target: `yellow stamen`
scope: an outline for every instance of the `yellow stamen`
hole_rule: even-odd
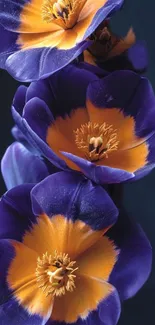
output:
[[[78,268],[79,267],[74,268],[76,261],[71,261],[68,255],[69,254],[64,254],[55,252],[54,255],[50,255],[46,252],[47,253],[43,254],[42,258],[38,257],[36,271],[36,275],[39,288],[41,288],[47,297],[50,293],[54,296],[59,296],[63,295],[68,291],[72,292],[74,290],[75,286],[75,280],[76,276],[74,273]]]
[[[65,29],[69,29],[73,27],[76,23],[80,12],[86,1],[87,0],[58,0],[54,2],[53,0],[44,0],[42,8],[42,19],[48,23],[52,22],[53,21]]]
[[[109,124],[104,123],[100,125],[97,123],[88,122],[75,131],[74,130],[75,136],[75,142],[77,146],[80,150],[84,152],[86,159],[87,159],[93,162],[97,161],[104,158],[108,158],[108,154],[113,151],[117,150],[118,148],[119,141],[117,139],[117,131],[113,129],[112,125],[107,125]]]

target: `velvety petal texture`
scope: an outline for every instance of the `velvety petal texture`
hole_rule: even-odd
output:
[[[117,242],[120,249],[120,254],[116,266],[111,275],[110,278],[111,283],[117,288],[121,300],[125,300],[135,295],[148,278],[150,274],[152,266],[152,249],[150,244],[143,230],[140,225],[134,223],[134,221],[129,219],[127,215],[126,211],[121,209],[120,212],[117,224],[109,231],[108,235],[112,238]],[[121,284],[124,284],[123,277],[125,280],[125,286]],[[125,268],[121,267],[126,264]],[[143,272],[140,271],[143,270]]]
[[[126,181],[135,180],[144,176],[150,172],[155,165],[154,152],[154,140],[155,124],[154,120],[155,108],[155,97],[151,85],[147,79],[131,71],[116,71],[104,77],[95,74],[93,71],[77,65],[71,65],[47,79],[32,83],[28,88],[26,94],[26,101],[22,111],[15,101],[13,107],[13,117],[18,127],[30,143],[41,156],[45,157],[58,168],[65,170],[72,170],[82,173],[93,181],[98,184],[107,184],[118,183]]]
[[[109,276],[116,262],[118,253],[113,243],[106,236],[102,237],[107,231],[117,220],[118,211],[110,198],[106,192],[102,187],[94,185],[83,177],[74,173],[69,173],[59,172],[50,176],[36,186],[30,185],[22,185],[15,187],[4,195],[0,203],[0,219],[1,227],[0,242],[1,276],[0,285],[2,288],[0,298],[1,305],[0,308],[1,318],[5,324],[12,317],[12,322],[22,324],[22,319],[25,324],[45,324],[51,316],[53,320],[62,320],[59,313],[61,306],[64,306],[62,317],[70,323],[76,321],[84,312],[89,314],[89,308],[98,310],[98,303],[100,309],[104,308],[104,300],[110,299],[112,306],[116,306],[117,314],[116,319],[109,315],[110,319],[109,324],[113,320],[112,324],[116,324],[116,320],[119,316],[120,312],[120,305],[119,300],[109,297],[115,297],[115,289],[108,281]],[[39,255],[41,259],[42,254],[46,254],[49,247],[53,252],[68,253],[71,258],[75,260],[81,265],[80,272],[77,276],[76,290],[71,298],[69,293],[59,298],[55,298],[54,307],[51,295],[46,296],[44,292],[36,284],[36,269]],[[78,305],[78,292],[81,292],[81,288],[84,288],[85,298],[82,305]],[[101,254],[103,259],[104,268],[95,268],[96,263],[100,262]],[[85,250],[87,250],[87,263],[92,265],[89,269],[85,263]],[[68,310],[68,303],[71,307],[71,303],[78,308]],[[93,244],[96,255],[90,250]],[[96,277],[103,277],[105,282],[102,282]],[[91,279],[94,275],[96,280]],[[102,319],[99,312],[99,319]],[[97,205],[96,198],[99,200]],[[109,264],[106,263],[109,258]],[[93,262],[93,255],[95,259]]]
[[[24,147],[21,143],[15,142],[7,149],[1,162],[1,167],[2,175],[6,185],[7,189],[10,189],[15,186],[26,183],[37,183],[49,175],[48,169],[46,165],[43,160],[39,157],[34,155]],[[54,167],[53,170],[54,172]]]
[[[151,266],[151,250],[150,245],[141,228],[127,219],[127,223],[123,213],[117,220],[118,210],[104,189],[100,185],[96,185],[78,173],[72,172],[60,172],[49,176],[36,185],[21,185],[13,188],[4,195],[0,203],[0,286],[1,290],[0,297],[0,311],[1,319],[5,325],[11,319],[12,324],[39,325],[46,325],[71,323],[85,325],[88,320],[90,324],[107,325],[116,325],[120,315],[120,301],[128,298],[135,294],[145,282],[149,274]],[[139,277],[137,272],[140,267],[142,272]]]
[[[49,4],[49,0],[42,0],[38,1],[34,0],[29,1],[25,0],[24,1],[0,0],[0,34],[2,41],[0,47],[0,67],[7,70],[13,77],[21,81],[30,81],[45,78],[62,68],[78,57],[89,45],[87,38],[107,16],[111,15],[122,6],[123,0],[101,0],[94,2],[91,0],[84,0],[79,2],[76,0],[69,0],[70,6],[67,6],[65,1],[57,5],[57,1]],[[48,6],[51,6],[49,11]]]

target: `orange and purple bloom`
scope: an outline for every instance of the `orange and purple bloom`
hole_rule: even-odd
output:
[[[24,88],[25,94],[23,99],[21,94],[23,88],[18,90],[13,105],[13,115],[18,127],[36,149],[53,164],[57,167],[64,170],[72,170],[82,173],[96,183],[102,184],[109,183],[118,183],[130,180],[135,180],[142,177],[152,170],[155,165],[155,149],[154,144],[155,122],[155,97],[151,86],[148,80],[131,71],[122,71],[114,72],[103,78],[99,78],[91,72],[71,65],[67,67],[55,75],[45,80],[32,83],[28,88]],[[18,106],[18,102],[24,102],[24,106]]]
[[[123,0],[100,0],[96,1],[90,0],[32,0],[17,0],[13,1],[9,0],[0,0],[0,36],[1,40],[0,49],[0,67],[6,69],[15,78],[21,81],[30,81],[45,78],[63,67],[73,60],[86,49],[89,44],[88,38],[103,20],[121,7]]]
[[[6,193],[2,198],[0,204],[0,295],[0,317],[2,324],[23,325],[29,325],[78,324],[84,324],[88,323],[102,325],[116,325],[119,317],[121,308],[120,301],[131,297],[138,291],[147,279],[150,274],[152,254],[150,245],[141,228],[128,219],[119,217],[117,222],[117,209],[105,190],[100,185],[95,185],[81,175],[74,173],[61,172],[50,176],[35,186],[28,184],[18,186]]]

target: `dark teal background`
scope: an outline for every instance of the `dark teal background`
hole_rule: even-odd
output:
[[[113,18],[113,30],[118,32],[120,35],[124,35],[132,25],[137,35],[137,39],[146,40],[149,52],[149,68],[147,74],[148,77],[151,81],[155,90],[155,8],[155,4],[154,0],[126,0],[123,10]],[[155,170],[148,176],[136,183],[125,185],[123,198],[125,207],[127,208],[129,215],[141,224],[151,242],[153,249],[153,254],[155,251]],[[122,314],[118,325],[155,325],[155,264],[153,261],[153,269],[151,277],[145,285],[136,296],[122,305]],[[0,71],[0,108],[1,112],[0,127],[0,156],[2,156],[7,147],[13,140],[11,137],[10,130],[13,124],[11,117],[10,107],[13,96],[18,84],[5,71]],[[5,187],[1,177],[0,182],[0,194],[4,193]]]

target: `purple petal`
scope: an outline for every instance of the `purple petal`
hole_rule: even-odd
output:
[[[0,0],[0,23],[8,30],[12,31],[16,31],[20,24],[20,14],[25,4],[29,2],[29,0]]]
[[[99,78],[91,71],[81,68],[79,69],[78,65],[73,65],[71,64],[66,67],[60,71],[53,75],[47,79],[36,82],[31,83],[30,87],[28,88],[27,95],[27,100],[37,97],[43,100],[48,106],[52,111],[54,117],[58,115],[64,116],[65,114],[70,113],[71,110],[80,107],[85,107],[86,94],[87,88],[90,82]]]
[[[32,315],[28,314],[28,312],[22,308],[22,306],[16,301],[12,298],[1,306],[0,307],[0,315],[1,325],[9,325],[7,324],[16,325],[44,325],[46,324],[46,320],[42,319],[39,315]]]
[[[7,31],[0,23],[0,40],[1,38],[0,47],[0,68],[5,69],[5,64],[8,57],[13,53],[18,50],[18,46],[16,44],[17,37],[18,35],[9,31]],[[2,13],[0,9],[0,17]],[[1,4],[0,2],[0,6],[1,8]],[[2,2],[4,2],[3,0]],[[1,23],[1,19],[0,21]]]
[[[44,101],[40,99],[35,97],[28,101],[25,106],[23,112],[23,118],[26,119],[27,122],[32,129],[39,137],[45,141],[46,141],[46,135],[48,127],[50,126],[53,120],[53,116],[48,107]]]
[[[9,241],[10,240],[2,240],[1,238],[0,243],[0,306],[2,305],[9,300],[11,293],[10,289],[9,289],[7,284],[6,277],[8,270],[10,264],[15,255],[14,249]]]
[[[133,68],[137,71],[142,71],[147,68],[149,59],[148,58],[148,52],[147,48],[146,43],[145,41],[137,41],[132,47],[128,49],[127,54],[129,60],[132,64]]]
[[[22,119],[22,128],[24,133],[24,130],[27,135],[27,138],[28,140],[31,144],[38,152],[49,160],[54,165],[58,168],[65,170],[69,170],[69,169],[65,162],[57,156],[45,142],[32,130],[25,119]],[[43,133],[45,130],[44,128]]]
[[[121,308],[121,306],[119,296],[116,290],[114,290],[99,306],[99,316],[102,323],[100,324],[105,325],[116,325],[120,316]]]
[[[116,11],[120,9],[124,1],[125,0],[108,0],[103,7],[99,10],[98,11],[95,16],[91,24],[87,30],[85,34],[83,39],[85,39],[92,34],[95,30],[103,21],[107,16],[111,15]]]
[[[16,124],[12,129],[11,131],[12,135],[14,138],[16,140],[22,144],[23,144],[25,148],[33,154],[39,156],[40,156],[40,152],[33,146],[32,146],[31,142],[28,142],[28,137],[23,133],[22,132]]]
[[[87,180],[81,175],[79,173],[69,172],[60,172],[48,177],[40,183],[34,187],[31,193],[33,209],[35,214],[38,214],[38,209],[35,205],[36,203],[46,214],[50,216],[58,214],[64,215],[68,218],[72,218],[73,220],[80,219],[86,223],[87,223],[93,228],[98,229],[105,228],[109,226],[115,222],[117,218],[117,210],[113,202],[110,198],[105,190],[100,186],[93,185],[91,181]]]
[[[25,184],[27,185],[20,185],[12,189],[2,196],[0,203],[0,238],[7,238],[14,239],[20,241],[21,241],[22,237],[26,230],[30,227],[32,223],[35,223],[36,219],[32,211],[31,205],[30,192],[34,185],[30,184]]]
[[[89,42],[85,41],[79,44],[73,48],[69,50],[59,50],[56,48],[35,48],[27,50],[20,50],[9,56],[6,62],[6,69],[13,77],[19,81],[24,82],[30,82],[35,80],[47,78],[48,77],[55,72],[61,69],[67,65],[77,57],[89,46]]]
[[[91,72],[99,77],[102,77],[100,78],[107,76],[109,73],[105,70],[99,67],[100,66],[95,66],[85,62],[78,62],[76,66],[80,69],[84,69],[90,72]]]
[[[121,169],[113,168],[105,166],[97,166],[93,163],[84,159],[69,153],[63,152],[62,152],[64,156],[68,157],[68,158],[76,164],[84,174],[85,176],[89,178],[93,181],[98,184],[105,184],[120,183],[133,178],[134,174]]]
[[[11,189],[15,186],[26,183],[37,183],[49,175],[48,170],[45,164],[42,159],[34,155],[30,152],[20,143],[15,142],[7,150],[1,162],[1,169],[2,173],[7,189]]]
[[[118,291],[121,300],[127,299],[135,295],[140,288],[141,288],[148,278],[150,274],[152,262],[152,252],[150,244],[140,225],[135,223],[130,220],[123,210],[120,214],[117,222],[109,232],[110,237],[112,238],[117,246],[120,250],[118,260],[113,270],[109,280],[112,284]]]
[[[136,124],[136,132],[137,136],[141,137],[148,136],[149,133],[155,130],[155,98],[153,90],[151,85],[147,79],[139,76],[133,72],[129,71],[115,71],[103,79],[98,80],[91,83],[88,88],[87,96],[94,104],[103,109],[106,108],[113,108],[113,107],[122,109],[125,115],[129,115],[134,117]]]
[[[25,105],[26,97],[26,93],[28,88],[26,86],[22,85],[20,86],[19,86],[15,94],[13,101],[13,105],[20,114],[22,114],[24,105]]]

